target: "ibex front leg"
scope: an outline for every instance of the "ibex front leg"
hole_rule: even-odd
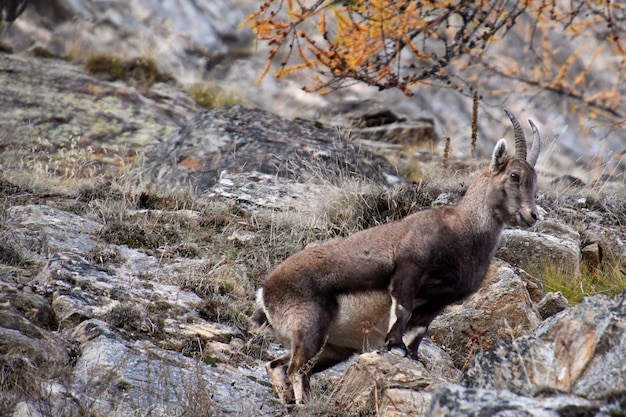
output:
[[[427,332],[430,324],[444,308],[447,304],[439,300],[428,302],[414,309],[412,313],[412,316],[407,326],[407,331],[404,339],[408,345],[408,356],[415,360],[419,360],[418,355],[418,351],[420,344]]]
[[[391,280],[390,287],[390,293],[392,301],[390,316],[389,330],[386,339],[386,343],[388,350],[406,356],[407,352],[407,348],[403,341],[403,337],[412,314],[412,305],[414,296],[416,292],[416,287],[415,283],[416,269],[411,265],[397,267]]]

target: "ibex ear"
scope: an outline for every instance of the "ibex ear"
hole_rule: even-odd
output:
[[[502,137],[497,143],[494,149],[492,157],[490,164],[490,168],[493,173],[500,171],[504,163],[508,156],[507,149],[506,140]]]

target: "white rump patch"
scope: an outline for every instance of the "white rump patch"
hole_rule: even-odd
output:
[[[260,308],[264,310],[263,292],[263,288],[262,287],[258,289],[256,293],[256,305]]]

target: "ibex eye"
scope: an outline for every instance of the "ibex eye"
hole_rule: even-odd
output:
[[[513,182],[519,182],[520,178],[518,174],[516,173],[512,173],[511,172],[510,177]]]

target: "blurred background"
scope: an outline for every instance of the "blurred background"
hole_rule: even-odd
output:
[[[273,68],[260,82],[256,82],[267,62],[269,50],[266,42],[257,41],[250,28],[242,26],[247,17],[262,5],[258,0],[31,0],[22,15],[9,27],[5,24],[2,44],[17,54],[46,54],[72,61],[83,62],[95,54],[112,54],[125,58],[152,58],[160,71],[172,75],[180,87],[186,90],[198,85],[214,86],[249,106],[262,108],[288,118],[316,118],[344,111],[347,104],[373,99],[381,101],[396,114],[414,120],[433,120],[437,137],[450,136],[453,156],[461,158],[470,154],[472,94],[439,85],[421,85],[409,96],[392,89],[383,91],[357,83],[325,95],[304,92],[301,87],[309,83],[312,75],[303,70],[278,80],[273,75]],[[496,140],[510,133],[510,125],[501,109],[506,107],[516,113],[530,136],[530,130],[525,121],[530,118],[537,124],[544,137],[545,149],[539,162],[539,169],[555,176],[569,174],[588,182],[610,177],[623,179],[626,161],[625,53],[607,40],[606,22],[597,21],[569,31],[546,18],[537,23],[522,15],[508,35],[486,49],[483,61],[494,64],[491,68],[469,66],[449,69],[464,79],[470,79],[481,97],[479,106],[477,156],[480,160],[489,155]],[[422,151],[427,155],[441,155],[444,144],[441,139]],[[624,7],[617,5],[614,12],[617,25],[624,22]]]

